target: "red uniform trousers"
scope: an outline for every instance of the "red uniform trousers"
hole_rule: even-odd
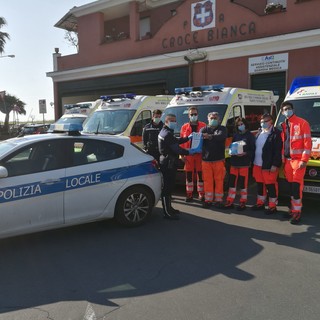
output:
[[[299,166],[300,160],[297,160],[285,159],[284,168],[284,173],[287,180],[290,184],[294,183],[298,183],[299,185],[299,190],[296,192],[293,191],[295,190],[291,190],[291,211],[294,215],[296,213],[300,214],[302,209],[302,193],[304,185],[304,177],[306,170],[306,168],[299,168]],[[293,193],[297,193],[298,194],[293,194]]]
[[[269,170],[262,170],[262,166],[253,165],[253,176],[257,184],[261,186],[261,188],[258,187],[257,200],[257,205],[264,205],[266,200],[267,194],[268,191],[269,200],[268,203],[269,208],[275,208],[278,202],[278,184],[277,180],[279,171],[278,167],[274,173]]]
[[[225,159],[220,161],[210,162],[206,161],[202,161],[202,169],[204,182],[205,202],[209,202],[212,203],[213,201],[218,202],[222,202],[224,193],[223,188],[225,173]]]
[[[245,204],[246,204],[247,200],[248,190],[247,192],[248,182],[249,167],[235,167],[231,166],[230,168],[229,179],[229,186],[228,195],[226,199],[228,203],[233,203],[235,199],[236,195],[236,190],[238,182],[238,180],[242,180],[240,182],[240,203]]]
[[[192,197],[194,189],[194,173],[196,170],[197,174],[197,191],[201,199],[204,195],[204,184],[202,178],[201,171],[202,173],[202,154],[198,153],[200,154],[189,155],[184,157],[185,161],[185,164],[184,169],[188,175],[188,172],[192,174],[188,176],[190,177],[191,177],[191,181],[187,177],[186,182],[186,189],[187,197]],[[200,172],[200,177],[199,175]]]

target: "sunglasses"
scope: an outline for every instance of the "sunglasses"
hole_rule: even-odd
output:
[[[190,113],[190,116],[197,116],[199,114],[195,113]]]

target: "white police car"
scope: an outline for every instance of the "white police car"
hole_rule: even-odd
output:
[[[154,159],[130,143],[129,137],[115,137],[104,135],[83,135],[79,133],[81,127],[69,125],[69,133],[51,133],[43,135],[32,135],[20,138],[10,139],[0,142],[0,237],[4,237],[67,226],[114,217],[121,223],[128,226],[135,226],[144,222],[151,213],[152,209],[159,199],[161,191],[161,174],[156,167]]]

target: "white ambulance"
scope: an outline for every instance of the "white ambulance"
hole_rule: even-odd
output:
[[[83,125],[83,132],[88,133],[103,134],[118,135],[122,135],[130,137],[131,141],[141,147],[142,147],[142,131],[145,125],[151,121],[153,111],[158,109],[163,111],[173,97],[172,95],[158,95],[154,96],[138,95],[127,93],[125,94],[119,94],[104,96],[101,97],[102,103],[88,118]]]
[[[228,134],[226,141],[226,146],[225,155],[228,161],[229,156],[229,148],[234,134],[235,120],[239,116],[246,119],[249,125],[250,130],[255,133],[259,129],[261,116],[265,113],[269,113],[275,118],[277,111],[276,103],[279,97],[275,95],[272,91],[264,91],[238,88],[226,87],[221,84],[215,85],[208,85],[197,87],[176,88],[174,97],[166,108],[163,116],[163,120],[167,114],[172,114],[176,115],[177,121],[177,127],[174,134],[180,135],[181,126],[185,123],[189,122],[188,113],[189,107],[196,106],[198,110],[198,119],[208,124],[207,115],[211,112],[219,112],[222,125],[226,126]],[[180,159],[178,165],[177,184],[185,184],[185,179],[183,171],[184,163]],[[225,182],[225,189],[227,185],[228,176],[226,173]],[[229,162],[227,161],[225,166],[229,167]]]
[[[88,116],[91,112],[101,104],[101,100],[99,99],[95,101],[92,101],[80,102],[73,104],[68,104],[64,105],[64,110],[65,108],[64,114],[80,114]]]
[[[310,125],[312,140],[312,149],[310,159],[308,162],[304,180],[304,193],[316,196],[320,194],[320,76],[310,76],[306,77],[298,77],[294,79],[284,101],[288,101],[292,103],[296,115],[308,121]],[[286,185],[282,170],[280,172],[280,177],[279,182],[281,190],[287,190]],[[285,119],[280,111],[275,125],[282,131],[281,124]]]
[[[262,114],[269,113],[275,117],[277,113],[276,103],[279,97],[274,95],[272,91],[263,91],[247,89],[226,87],[219,85],[210,85],[197,87],[175,88],[176,94],[165,110],[163,117],[167,114],[175,114],[177,118],[177,127],[175,133],[178,135],[183,124],[189,121],[188,114],[188,108],[195,105],[198,109],[198,116],[199,120],[207,123],[207,115],[211,112],[218,112],[221,120],[221,124],[227,127],[228,133],[228,137],[226,147],[228,147],[232,139],[234,132],[235,119],[240,116],[247,120],[251,131],[257,131],[260,126],[260,118]]]

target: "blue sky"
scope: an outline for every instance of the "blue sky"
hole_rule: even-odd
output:
[[[93,2],[89,0],[31,0],[27,1],[15,0],[0,0],[0,16],[6,19],[7,25],[1,31],[9,33],[11,39],[7,41],[4,55],[14,54],[16,58],[0,58],[0,91],[4,90],[8,93],[17,97],[21,100],[26,103],[27,116],[19,116],[20,121],[31,121],[32,117],[36,120],[43,120],[42,114],[39,114],[39,99],[46,99],[47,109],[47,114],[44,115],[45,120],[54,118],[53,109],[50,105],[53,100],[53,84],[51,78],[46,77],[46,72],[53,71],[53,63],[52,56],[55,47],[59,47],[61,55],[73,54],[77,50],[69,44],[64,38],[65,34],[64,30],[53,27],[71,8]],[[0,121],[4,121],[4,114],[0,113]],[[11,112],[9,120],[13,120],[13,116]]]

